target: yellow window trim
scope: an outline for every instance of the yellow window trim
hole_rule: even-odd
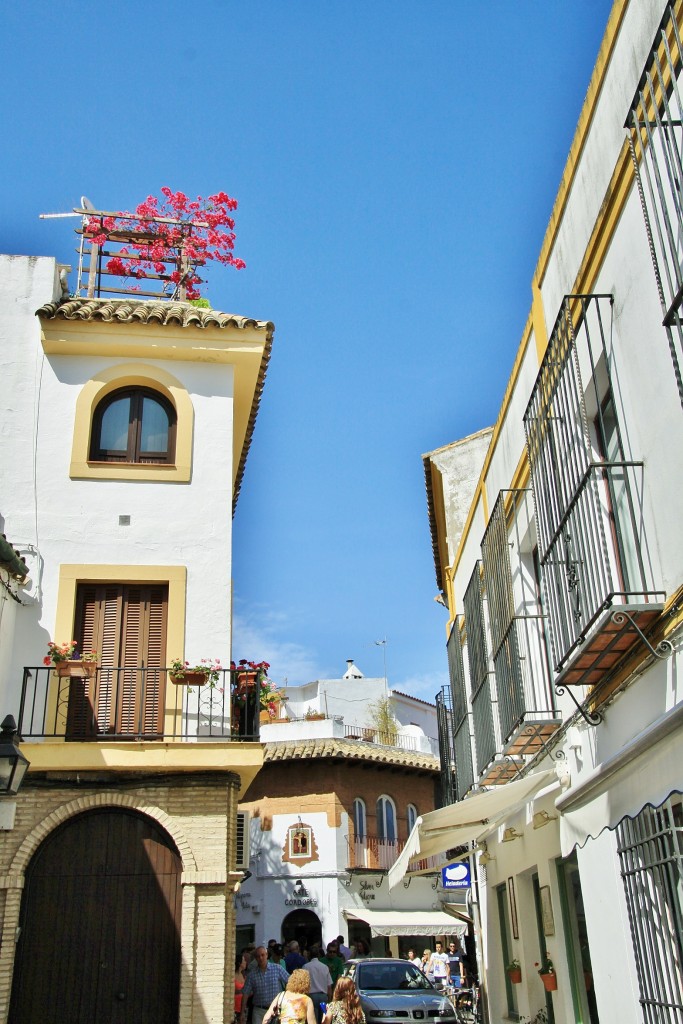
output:
[[[156,583],[168,584],[167,637],[173,637],[177,650],[166,654],[172,657],[184,657],[184,648],[187,570],[185,566],[153,565],[85,564],[64,564],[60,566],[54,637],[59,641],[71,639],[74,627],[77,585],[81,583],[96,583],[100,582],[128,584]]]
[[[136,480],[186,483],[191,480],[191,465],[194,411],[189,394],[177,378],[157,366],[137,363],[124,363],[100,371],[83,386],[76,402],[72,453],[69,474],[72,479]],[[131,386],[150,387],[166,396],[175,407],[177,418],[175,464],[153,464],[109,463],[89,460],[92,422],[96,406],[110,393],[121,388]]]

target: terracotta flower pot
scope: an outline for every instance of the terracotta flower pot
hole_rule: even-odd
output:
[[[558,986],[557,977],[556,973],[542,973],[540,976],[546,991],[549,992],[557,990]]]
[[[179,675],[170,674],[170,679],[172,683],[176,685],[199,686],[206,685],[208,678],[208,673],[201,671],[185,671]]]
[[[238,693],[245,693],[254,689],[257,682],[258,673],[253,671],[246,671],[238,670],[237,677],[237,689]]]
[[[521,984],[522,978],[522,973],[521,968],[516,968],[512,969],[508,969],[508,976],[512,984]]]
[[[97,668],[96,662],[79,660],[68,660],[66,661],[57,662],[54,666],[56,672],[59,677],[82,678],[91,678],[95,676]]]

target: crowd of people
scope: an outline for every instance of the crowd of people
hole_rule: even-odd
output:
[[[370,952],[368,944],[360,938],[352,948],[346,946],[341,935],[323,947],[316,944],[302,951],[298,941],[293,940],[284,947],[272,938],[266,946],[248,946],[237,956],[235,966],[235,1020],[241,1024],[268,1024],[274,1017],[284,1024],[364,1024],[364,1018],[353,982],[341,976],[346,959],[368,957]]]
[[[302,949],[298,941],[290,941],[285,947],[272,938],[266,946],[249,945],[235,958],[235,1024],[366,1024],[353,980],[343,975],[344,965],[347,959],[364,959],[370,957],[370,947],[365,940],[359,938],[351,948],[344,944],[343,936],[339,935],[324,947],[318,944]],[[425,949],[421,957],[412,949],[408,951],[407,959],[424,972],[437,988],[464,987],[471,983],[468,961],[458,939],[450,941],[446,952],[441,941],[436,941],[434,950]]]

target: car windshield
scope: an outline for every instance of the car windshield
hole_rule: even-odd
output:
[[[399,962],[388,964],[377,964],[369,962],[357,965],[356,982],[359,989],[366,991],[388,991],[432,988],[431,984],[415,966],[406,962]]]

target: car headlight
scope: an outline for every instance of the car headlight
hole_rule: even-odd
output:
[[[443,1006],[437,1009],[436,1014],[438,1017],[445,1018],[455,1018],[456,1014],[454,1008],[450,1005],[446,1005],[448,1006]]]
[[[390,1018],[396,1015],[393,1010],[368,1010],[369,1014],[374,1018]]]

